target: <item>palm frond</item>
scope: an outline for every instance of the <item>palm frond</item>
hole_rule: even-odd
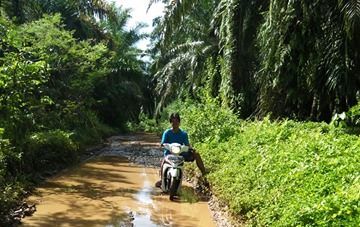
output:
[[[355,19],[360,17],[360,0],[347,0],[349,1],[340,0],[339,3],[341,7],[343,12],[348,20],[353,22]]]
[[[345,28],[350,38],[352,38],[353,34],[355,31],[355,26],[359,26],[360,28],[360,0],[339,0],[339,6],[341,10],[344,15],[345,23]]]

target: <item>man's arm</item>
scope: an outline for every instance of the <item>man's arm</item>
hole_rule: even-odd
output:
[[[187,132],[184,132],[185,134],[184,140],[186,141],[184,141],[186,146],[189,146],[189,150],[193,152],[197,151],[191,146],[191,145],[189,141],[189,138]]]
[[[184,132],[185,136],[184,137],[184,143],[187,147],[188,145],[190,149],[193,149],[191,145],[190,144],[187,132]]]
[[[166,144],[167,140],[167,130],[165,130],[162,135],[162,138],[160,143],[160,147],[162,147],[165,142]]]

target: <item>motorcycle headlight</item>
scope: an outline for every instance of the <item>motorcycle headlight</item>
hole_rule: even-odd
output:
[[[171,152],[175,154],[179,154],[181,152],[181,148],[177,146],[173,146]]]

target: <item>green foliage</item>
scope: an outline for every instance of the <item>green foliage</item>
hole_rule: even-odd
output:
[[[242,127],[242,132],[232,138],[226,143],[219,145],[210,155],[219,156],[226,161],[220,164],[214,163],[217,167],[211,177],[214,181],[215,189],[230,205],[236,213],[245,215],[249,220],[249,224],[254,225],[290,226],[295,225],[323,226],[354,225],[359,221],[359,194],[354,189],[359,187],[359,162],[358,137],[332,132],[327,125],[302,124],[290,121],[278,122],[265,121],[259,122],[245,123]],[[201,149],[207,149],[206,145]]]
[[[358,104],[349,109],[349,111],[340,113],[341,114],[335,114],[332,119],[331,124],[336,127],[345,131],[353,134],[360,135],[360,103],[358,103]]]
[[[6,182],[5,184],[1,185],[2,193],[0,193],[0,223],[6,225],[9,221],[9,220],[5,218],[7,214],[8,216],[8,211],[12,208],[18,203],[19,197],[23,196],[24,192],[24,188],[25,186],[23,182],[19,181],[15,182],[16,183],[10,182],[12,183]]]
[[[81,116],[81,120],[74,122],[72,126],[75,128],[71,137],[71,139],[75,141],[79,145],[82,150],[87,146],[97,144],[103,141],[104,138],[108,137],[116,132],[116,130],[108,125],[102,123],[99,119],[93,112],[89,111],[84,111]]]
[[[4,185],[5,181],[6,169],[7,164],[6,161],[6,155],[7,151],[9,148],[9,142],[10,141],[3,139],[3,130],[4,129],[0,128],[0,184],[1,186]]]
[[[154,118],[151,118],[144,113],[142,111],[139,115],[138,122],[131,121],[127,122],[127,129],[128,131],[137,132],[155,132],[159,134],[163,133],[162,132],[162,129],[158,124]]]
[[[6,213],[17,201],[18,197],[22,192],[22,185],[19,183],[8,182],[8,178],[9,176],[8,167],[12,159],[18,159],[12,148],[8,139],[4,139],[3,136],[4,130],[0,127],[0,187],[1,191],[0,196],[0,223],[4,223],[3,218]]]
[[[81,113],[93,103],[91,95],[93,88],[93,78],[103,72],[106,48],[103,44],[91,46],[87,41],[76,42],[71,32],[62,29],[59,14],[52,17],[48,16],[42,19],[9,31],[5,37],[8,43],[13,49],[6,50],[2,59],[3,63],[0,69],[0,84],[1,88],[0,99],[2,103],[1,121],[6,125],[6,132],[15,143],[19,143],[30,130],[58,127],[66,122],[71,123],[81,119]],[[71,125],[66,128],[72,130]]]
[[[206,86],[211,85],[213,95],[220,98],[221,103],[230,106],[244,119],[252,116],[295,119],[306,120],[325,121],[329,122],[334,114],[348,111],[357,102],[356,97],[360,87],[360,45],[359,21],[360,9],[358,0],[345,1],[341,0],[285,1],[274,0],[268,1],[225,0],[211,1],[193,1],[189,0],[175,1],[165,0],[165,15],[157,20],[154,35],[154,61],[152,72],[156,80],[158,112],[165,106],[180,97],[197,98],[197,93]]]
[[[302,119],[311,118],[315,120],[324,120],[329,121],[334,112],[343,112],[356,103],[356,93],[359,87],[359,77],[355,71],[357,66],[353,65],[357,60],[356,53],[358,48],[350,48],[354,44],[344,28],[343,11],[338,5],[338,1],[284,2],[275,0],[270,2],[270,8],[265,17],[265,22],[261,26],[258,38],[260,49],[261,65],[257,77],[260,87],[260,111],[264,114],[271,112],[275,117],[292,116]]]
[[[147,111],[151,103],[151,92],[148,88],[148,79],[145,75],[143,62],[139,58],[140,52],[133,44],[144,37],[138,29],[127,31],[124,27],[129,16],[129,11],[119,9],[102,1],[44,1],[30,0],[28,1],[6,1],[1,5],[0,28],[0,155],[0,196],[0,223],[3,223],[4,216],[22,195],[23,188],[37,176],[48,171],[57,170],[77,161],[82,151],[88,146],[101,142],[103,138],[115,133],[115,127],[121,128],[126,121],[137,117],[142,107]],[[5,15],[22,17],[8,19]],[[19,12],[12,12],[13,8]]]
[[[208,61],[217,59],[218,48],[216,38],[209,30],[211,23],[210,18],[216,4],[211,1],[183,1],[176,4],[170,3],[162,20],[158,20],[152,36],[152,38],[156,44],[153,50],[154,58],[151,69],[153,76],[156,81],[157,108],[156,113],[159,114],[163,108],[173,100],[180,96],[191,97],[196,97],[201,87],[204,86],[208,76],[218,74],[207,74],[205,69],[208,68]],[[186,12],[191,15],[186,17],[178,16]]]
[[[178,102],[171,105],[165,112],[180,111],[182,119],[182,126],[189,134],[191,142],[204,159],[206,165],[210,170],[208,177],[214,193],[228,204],[234,215],[241,215],[249,226],[356,226],[360,221],[360,149],[360,141],[358,136],[350,135],[345,131],[324,123],[302,122],[296,122],[291,120],[271,121],[267,118],[261,121],[239,121],[235,115],[227,108],[222,106],[215,100],[204,98],[202,103]]]
[[[179,112],[182,119],[181,122],[182,127],[185,128],[191,137],[191,141],[195,143],[200,143],[210,141],[216,141],[220,142],[226,140],[226,138],[233,136],[236,132],[239,121],[237,117],[233,115],[230,109],[225,107],[219,108],[219,101],[211,98],[205,95],[200,103],[182,102],[178,101],[169,106],[163,114],[162,117],[168,119],[169,115],[173,112]],[[168,121],[166,121],[167,125],[165,128],[168,127]]]
[[[74,134],[81,136],[81,141],[93,139],[97,141],[102,137],[102,133],[109,134],[107,129],[98,121],[97,117],[114,126],[121,127],[124,122],[139,113],[144,100],[143,95],[147,83],[139,66],[140,61],[128,59],[128,62],[119,63],[126,57],[126,53],[112,52],[103,43],[93,44],[89,41],[78,41],[73,37],[73,33],[65,30],[59,14],[52,16],[46,16],[40,20],[9,29],[3,34],[6,45],[11,47],[4,50],[3,63],[0,69],[0,86],[1,116],[0,120],[6,129],[7,136],[16,144],[21,144],[26,135],[32,131],[41,130],[50,130],[58,128],[67,131],[82,131]],[[117,30],[114,36],[125,36],[126,32],[122,30]],[[125,49],[125,38],[121,45]],[[96,127],[103,128],[98,132]],[[4,25],[8,26],[8,22],[4,21]],[[132,52],[133,48],[127,47]]]
[[[360,129],[360,101],[359,103],[351,108],[350,109],[347,113],[347,115],[350,120],[350,126],[359,127]]]
[[[40,132],[34,133],[27,139],[24,151],[23,163],[25,170],[39,172],[46,170],[51,170],[65,166],[70,163],[70,164],[76,162],[78,155],[78,147],[70,138],[73,133],[66,132],[59,130],[52,130],[54,131]]]

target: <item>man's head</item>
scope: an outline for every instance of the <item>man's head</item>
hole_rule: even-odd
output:
[[[180,117],[179,113],[172,113],[169,118],[169,120],[171,124],[173,129],[178,129],[180,125]]]

